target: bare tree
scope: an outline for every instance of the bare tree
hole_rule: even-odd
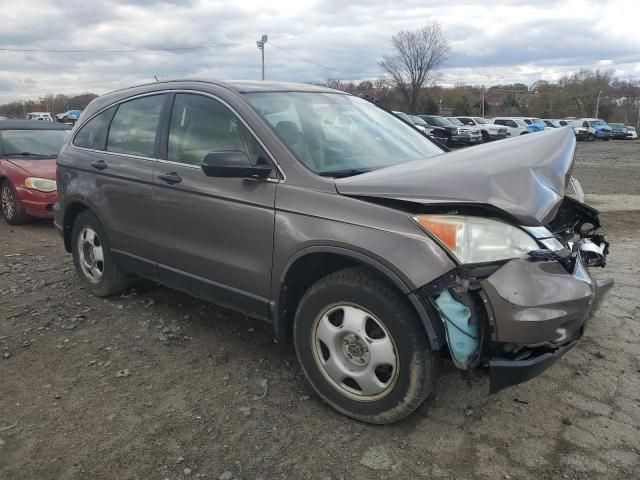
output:
[[[429,78],[431,72],[438,68],[447,57],[450,50],[449,44],[444,31],[436,20],[422,28],[414,31],[402,31],[392,37],[393,55],[384,55],[379,63],[380,68],[388,74],[397,88],[401,91],[408,105],[409,113],[413,114],[418,105],[420,91]]]

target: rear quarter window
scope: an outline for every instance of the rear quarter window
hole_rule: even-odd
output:
[[[109,125],[116,109],[116,107],[112,107],[97,115],[90,120],[80,128],[73,141],[73,145],[78,147],[99,150],[105,150],[106,146],[106,141]]]

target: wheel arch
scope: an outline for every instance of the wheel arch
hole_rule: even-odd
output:
[[[62,223],[62,232],[65,250],[70,253],[72,252],[71,237],[74,223],[77,217],[84,211],[90,211],[95,215],[104,227],[104,224],[100,216],[90,204],[80,199],[69,200],[65,206]]]
[[[396,287],[409,301],[419,317],[429,341],[432,349],[437,350],[443,345],[443,340],[439,334],[439,329],[433,314],[428,313],[423,303],[415,292],[410,288],[402,277],[380,261],[366,254],[342,247],[332,246],[314,246],[305,248],[295,254],[288,260],[277,279],[276,291],[274,293],[271,310],[276,337],[283,338],[291,336],[295,313],[298,304],[304,293],[311,285],[324,276],[341,269],[356,266],[363,266],[373,271]]]

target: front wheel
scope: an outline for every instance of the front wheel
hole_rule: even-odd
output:
[[[4,180],[0,185],[0,206],[4,217],[7,223],[11,225],[19,225],[27,223],[29,221],[30,217],[26,214],[15,189],[9,180]]]
[[[596,140],[596,136],[592,133],[589,133],[587,136],[587,141],[589,141],[591,142]]]
[[[95,215],[89,211],[83,211],[76,219],[73,225],[72,236],[72,252],[75,266],[80,279],[90,293],[98,297],[104,297],[123,292],[130,284],[130,276],[115,263],[108,238],[101,224]]]
[[[360,268],[349,268],[331,274],[318,281],[305,293],[297,309],[294,326],[294,343],[299,361],[310,383],[322,399],[339,412],[361,421],[377,424],[391,423],[406,417],[422,404],[435,388],[438,358],[431,348],[419,318],[404,296],[391,285],[370,271]]]

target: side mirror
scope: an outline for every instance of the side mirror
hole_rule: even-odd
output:
[[[215,177],[238,178],[246,178],[251,177],[263,179],[268,177],[272,171],[272,167],[267,165],[252,165],[246,153],[241,151],[221,151],[208,153],[204,158],[201,164],[201,168],[207,176]]]

